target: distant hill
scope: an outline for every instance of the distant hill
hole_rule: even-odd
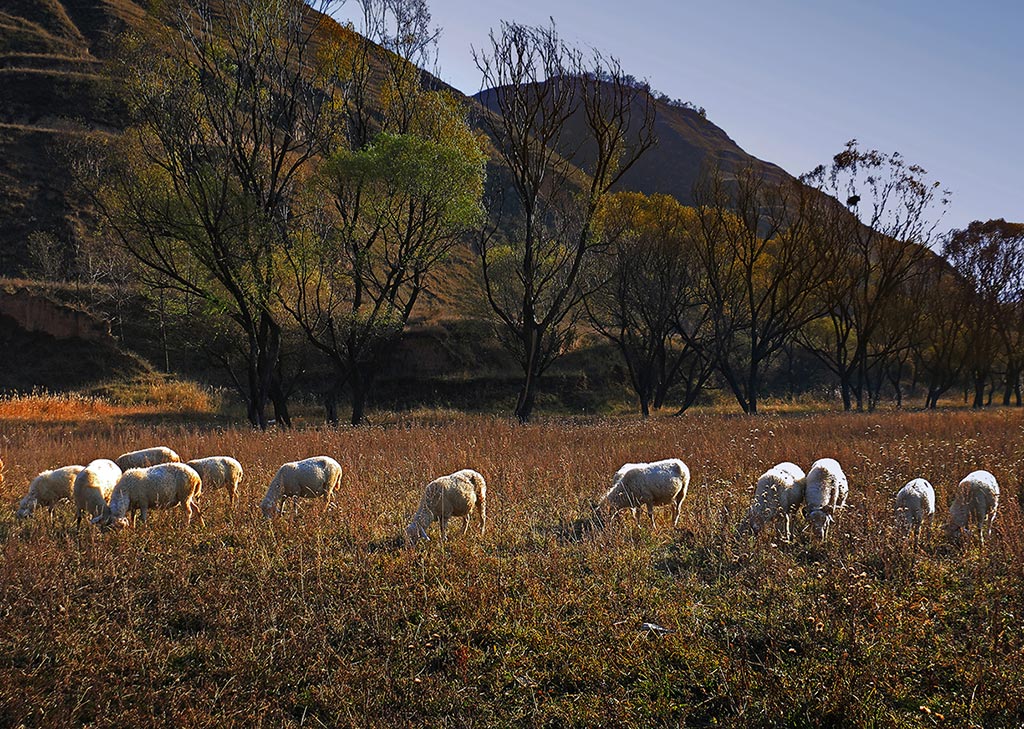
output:
[[[30,263],[26,241],[33,232],[47,233],[69,246],[79,235],[83,205],[70,188],[64,160],[73,137],[87,130],[103,129],[115,133],[124,127],[125,115],[111,80],[105,74],[103,62],[112,54],[116,34],[138,25],[147,16],[142,4],[128,0],[6,0],[0,16],[0,114],[0,275],[15,276],[25,274]],[[704,163],[717,161],[727,173],[748,163],[762,166],[770,175],[789,176],[778,166],[757,159],[738,146],[724,131],[693,110],[657,101],[657,148],[640,159],[619,184],[621,189],[670,194],[686,204],[693,203],[692,188]],[[487,108],[494,91],[476,93],[472,100]],[[436,88],[444,84],[425,73],[423,82]]]
[[[672,195],[683,204],[693,205],[693,188],[704,165],[718,165],[728,175],[743,167],[752,166],[762,170],[769,179],[776,180],[792,177],[781,167],[754,157],[736,144],[727,133],[694,110],[655,99],[655,131],[657,145],[640,158],[619,182],[618,189],[652,194],[657,193]],[[569,122],[569,133],[564,136],[566,146],[575,146],[580,136],[585,133],[585,120],[581,110]],[[473,98],[486,109],[495,111],[501,89],[488,89],[477,93]],[[639,108],[634,110],[638,119],[643,110]],[[585,171],[587,166],[585,158],[581,164]],[[585,157],[585,147],[580,156]]]

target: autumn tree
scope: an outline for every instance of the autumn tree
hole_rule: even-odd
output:
[[[587,275],[596,280],[584,302],[591,326],[615,345],[624,362],[645,419],[653,408],[662,408],[674,388],[681,387],[681,412],[694,403],[712,370],[710,358],[706,357],[707,309],[699,298],[699,267],[694,246],[697,224],[695,212],[666,195],[645,196],[639,193],[617,193],[608,197],[598,219],[606,245],[594,258]]]
[[[905,162],[900,154],[885,155],[875,150],[863,151],[853,139],[829,166],[821,166],[804,176],[801,181],[837,201],[835,205],[822,207],[822,233],[830,238],[828,246],[837,256],[819,295],[830,326],[813,330],[822,337],[806,336],[802,342],[838,377],[845,409],[863,409],[870,384],[872,368],[884,366],[901,340],[884,338],[887,317],[910,280],[921,272],[921,263],[934,254],[928,249],[934,240],[936,227],[948,197],[937,182],[928,181],[925,169]]]
[[[934,257],[923,263],[921,275],[914,281],[921,313],[917,334],[913,341],[913,357],[916,379],[922,382],[926,389],[925,408],[935,409],[941,396],[960,382],[968,362],[970,343],[969,330],[971,315],[972,293],[961,277],[942,259]]]
[[[303,219],[298,197],[315,157],[335,147],[340,129],[335,100],[340,85],[318,41],[326,18],[299,0],[243,0],[233,3],[179,0],[154,11],[162,23],[129,38],[118,68],[130,109],[131,123],[121,141],[108,142],[94,179],[102,184],[93,194],[107,231],[148,270],[155,285],[205,301],[206,309],[230,320],[243,339],[244,389],[251,423],[267,427],[266,404],[272,400],[278,424],[288,425],[287,399],[280,378],[282,327],[276,293],[281,284],[281,253],[299,233]],[[330,3],[323,1],[315,9],[327,10]]]
[[[776,178],[763,167],[747,166],[730,177],[721,169],[707,169],[695,188],[696,211],[699,234],[696,249],[702,270],[702,297],[708,308],[712,332],[710,357],[745,413],[756,413],[766,371],[775,356],[794,339],[799,330],[822,313],[814,297],[833,268],[835,252],[815,227],[817,202],[813,193],[792,179]]]
[[[975,221],[965,228],[951,231],[943,245],[943,254],[970,291],[970,353],[969,364],[974,392],[973,407],[982,407],[985,403],[985,388],[995,370],[997,357],[1005,356],[1007,390],[1004,400],[1009,403],[1009,394],[1020,374],[1021,306],[1024,301],[1024,224],[1009,223],[999,219],[985,222]]]
[[[497,152],[494,179],[501,181],[500,224],[482,234],[479,249],[484,289],[505,346],[514,354],[524,374],[514,412],[520,423],[531,419],[539,379],[572,339],[581,297],[580,273],[600,240],[593,226],[602,201],[621,176],[653,145],[653,102],[648,91],[623,73],[618,63],[597,53],[588,57],[563,42],[554,28],[503,23],[499,32],[491,32],[486,49],[474,50],[474,59],[482,75],[481,101],[488,109],[480,118]]]

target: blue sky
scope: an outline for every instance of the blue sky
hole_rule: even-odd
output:
[[[799,174],[827,161],[853,137],[865,148],[898,151],[954,193],[940,228],[962,227],[972,220],[999,217],[1024,222],[1024,11],[1024,1],[879,0],[733,0],[714,2],[651,0],[568,2],[533,0],[429,0],[434,23],[442,28],[439,52],[439,76],[469,95],[479,90],[480,76],[471,59],[470,46],[485,47],[489,29],[507,20],[544,25],[553,16],[563,38],[580,46],[592,46],[619,58],[625,70],[672,97],[686,99],[706,108],[709,118],[750,153]],[[356,8],[353,0],[338,15]]]

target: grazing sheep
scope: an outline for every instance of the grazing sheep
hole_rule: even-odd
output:
[[[342,467],[333,459],[326,456],[318,456],[299,461],[286,463],[281,466],[272,480],[260,505],[263,513],[268,519],[281,512],[279,504],[285,497],[298,497],[311,498],[323,495],[328,503],[335,488],[340,484],[342,476]]]
[[[791,517],[803,501],[805,472],[792,462],[783,462],[774,466],[759,477],[748,513],[738,531],[758,534],[767,525],[781,517],[781,528],[787,541],[791,540]]]
[[[668,459],[644,464],[637,464],[628,469],[624,467],[617,472],[612,486],[602,499],[602,503],[607,503],[610,518],[623,509],[629,509],[638,522],[637,507],[645,505],[653,527],[655,523],[653,510],[655,506],[663,506],[671,504],[673,508],[673,527],[677,524],[680,514],[680,507],[687,494],[690,477],[689,468],[680,459]]]
[[[193,468],[201,477],[203,493],[207,493],[214,490],[223,489],[228,490],[230,503],[234,506],[237,496],[238,488],[243,476],[243,470],[241,465],[236,459],[226,456],[214,456],[187,461],[187,465]]]
[[[840,510],[845,506],[848,494],[848,481],[839,463],[832,458],[823,458],[813,463],[804,480],[805,514],[821,542],[826,540],[829,528]]]
[[[914,543],[918,543],[922,526],[925,519],[932,520],[935,512],[935,494],[933,486],[926,480],[922,478],[915,478],[904,485],[896,495],[895,510],[895,516],[910,528]]]
[[[486,484],[482,474],[470,469],[464,469],[448,475],[440,477],[430,482],[426,487],[419,506],[406,530],[406,534],[410,545],[414,545],[421,539],[429,540],[427,529],[434,519],[439,519],[442,539],[445,538],[448,519],[452,517],[464,517],[463,533],[468,532],[470,515],[475,511],[480,523],[481,536],[484,532],[486,524]]]
[[[123,473],[113,490],[108,507],[92,521],[103,526],[123,527],[136,522],[136,512],[141,512],[142,521],[147,522],[149,509],[163,509],[183,505],[186,512],[186,524],[190,524],[193,515],[199,516],[202,523],[199,505],[196,500],[200,493],[202,484],[199,474],[185,463],[165,463],[145,468],[131,469]]]
[[[75,479],[84,468],[80,465],[73,465],[51,470],[43,471],[34,478],[29,486],[27,495],[20,501],[15,518],[22,519],[30,517],[37,507],[47,507],[52,519],[54,507],[58,502],[71,499]]]
[[[165,463],[180,462],[181,458],[176,452],[165,446],[159,446],[125,453],[117,457],[116,462],[123,472],[131,469],[144,468]]]
[[[77,511],[76,517],[76,528],[80,528],[83,513],[87,513],[93,517],[103,514],[108,505],[108,501],[114,488],[123,473],[116,463],[107,459],[96,459],[88,464],[76,477],[73,488],[73,496]]]
[[[986,533],[990,534],[993,522],[997,514],[1000,493],[998,484],[994,476],[989,471],[979,470],[969,474],[959,483],[950,507],[950,520],[945,529],[949,537],[960,535],[966,529],[970,521],[977,522],[980,541],[983,547]]]

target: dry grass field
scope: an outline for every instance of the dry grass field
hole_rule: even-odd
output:
[[[1024,721],[1024,544],[1019,504],[1024,448],[1021,411],[741,416],[697,415],[642,423],[632,419],[548,421],[526,427],[490,417],[407,418],[387,427],[262,433],[235,427],[160,425],[102,412],[85,420],[0,419],[0,456],[6,464],[0,531],[0,726],[410,726],[1015,726]],[[70,505],[16,524],[12,510],[36,471],[167,443],[186,457],[231,453],[247,467],[240,504],[231,512],[223,492],[203,495],[205,525],[186,528],[181,510],[151,513],[149,525],[104,535],[92,528],[77,537]],[[734,536],[758,474],[781,459],[808,463],[823,455],[839,458],[851,480],[850,506],[824,548],[803,531],[791,545]],[[909,477],[924,475],[935,483],[942,520],[955,482],[975,468],[991,469],[1002,485],[1002,504],[992,540],[952,547],[935,528],[916,553],[892,524],[892,496]],[[694,475],[678,529],[670,529],[666,509],[655,532],[628,519],[591,530],[588,502],[600,496],[621,462],[683,457]],[[398,538],[427,480],[469,465],[487,477],[489,523],[486,535],[458,533],[406,551]],[[333,455],[347,471],[332,508],[308,503],[268,524],[256,504],[279,463],[316,454]],[[671,630],[662,636],[640,629],[646,621]]]

